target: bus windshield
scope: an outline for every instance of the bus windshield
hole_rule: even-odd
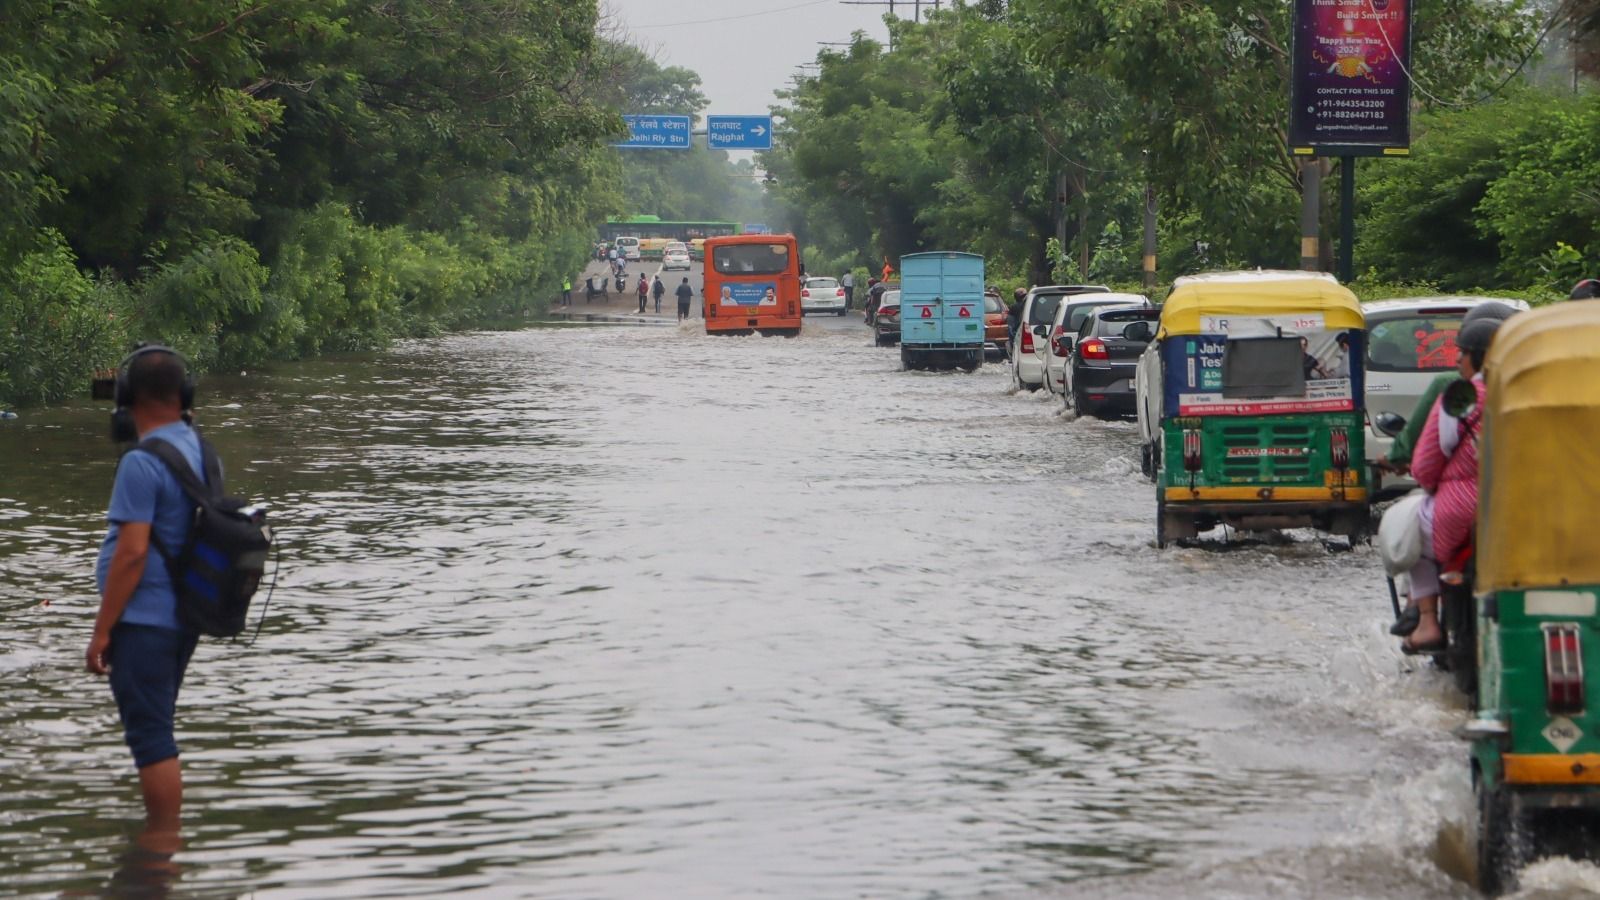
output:
[[[716,272],[726,275],[740,275],[744,274],[765,275],[781,274],[789,269],[789,247],[784,243],[732,245],[718,248],[714,257]]]

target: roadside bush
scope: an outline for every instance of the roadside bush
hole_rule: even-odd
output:
[[[135,340],[160,339],[184,353],[195,367],[203,369],[219,364],[230,365],[271,357],[284,329],[283,310],[276,304],[269,304],[263,292],[268,276],[251,245],[236,237],[221,237],[175,261],[157,266],[139,285],[132,335]]]
[[[0,269],[0,407],[45,404],[86,392],[92,371],[114,365],[127,349],[129,295],[122,285],[83,274],[61,234],[52,230],[40,233],[42,247],[22,255],[14,265]]]

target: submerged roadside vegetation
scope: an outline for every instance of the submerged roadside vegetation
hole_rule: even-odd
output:
[[[160,339],[182,349],[199,368],[233,367],[324,352],[378,348],[390,340],[537,313],[584,264],[599,220],[624,210],[625,192],[689,205],[683,185],[726,189],[726,154],[699,154],[630,174],[609,143],[624,132],[619,110],[640,103],[659,111],[698,112],[705,104],[695,72],[664,67],[605,31],[595,0],[479,0],[472,2],[337,0],[243,3],[232,0],[16,0],[0,6],[0,408],[52,402],[83,390],[92,369],[113,365],[136,339]]]

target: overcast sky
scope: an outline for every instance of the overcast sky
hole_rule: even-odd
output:
[[[619,20],[634,43],[655,54],[660,63],[691,68],[701,75],[711,115],[764,115],[774,100],[774,91],[787,85],[800,64],[813,61],[820,41],[848,42],[853,31],[860,30],[883,42],[888,36],[882,20],[887,6],[847,6],[835,0],[602,0],[602,7]],[[912,4],[904,1],[904,14],[909,17]]]

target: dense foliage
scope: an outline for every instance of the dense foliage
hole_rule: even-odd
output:
[[[594,0],[10,0],[0,7],[0,404],[43,402],[82,390],[91,369],[113,364],[135,339],[166,339],[206,367],[378,346],[390,338],[534,312],[582,265],[598,220],[630,208],[697,215],[736,193],[725,156],[696,151],[649,170],[606,146],[622,131],[618,112],[637,97],[692,112],[703,106],[694,72],[661,68],[636,50],[598,36]]]
[[[1139,277],[1146,184],[1158,201],[1161,275],[1232,265],[1295,267],[1299,256],[1300,165],[1286,145],[1290,4],[1269,0],[1179,5],[1162,0],[998,0],[956,6],[921,23],[893,22],[892,50],[859,35],[846,51],[819,54],[819,73],[782,96],[781,146],[763,159],[778,178],[778,220],[796,230],[812,258],[877,267],[885,256],[932,248],[972,249],[989,257],[996,282],[1088,278],[1124,283]],[[1578,191],[1556,198],[1557,185],[1593,185],[1594,94],[1569,102],[1526,90],[1483,104],[1516,80],[1549,12],[1546,0],[1416,0],[1413,71],[1419,84],[1416,158],[1407,164],[1377,159],[1362,166],[1362,267],[1384,281],[1431,281],[1456,287],[1525,288],[1555,284],[1583,253],[1593,263],[1596,211]],[[1337,167],[1324,162],[1323,235],[1331,235],[1336,217]],[[1454,246],[1423,261],[1426,248],[1453,241]],[[1495,135],[1509,116],[1522,131]],[[1451,178],[1467,193],[1445,197]]]

